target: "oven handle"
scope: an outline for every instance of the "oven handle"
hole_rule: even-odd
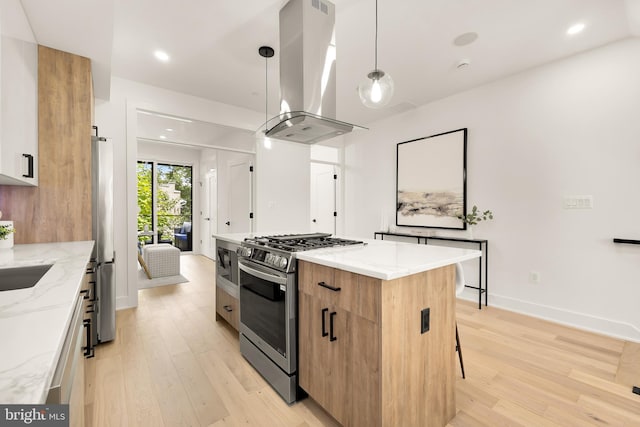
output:
[[[238,263],[239,269],[251,275],[267,281],[274,282],[274,283],[286,285],[287,283],[287,279],[280,276],[276,275],[269,274],[249,267],[245,264],[240,261]]]

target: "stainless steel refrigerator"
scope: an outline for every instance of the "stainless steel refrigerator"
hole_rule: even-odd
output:
[[[95,327],[91,332],[92,337],[91,348],[99,343],[114,340],[116,331],[115,318],[116,291],[115,286],[115,256],[113,240],[113,180],[114,172],[113,149],[111,140],[98,136],[98,127],[93,127],[95,135],[92,136],[92,231],[95,244],[92,259],[95,270],[95,301],[93,317]]]

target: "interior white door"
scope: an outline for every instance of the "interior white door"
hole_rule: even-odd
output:
[[[201,243],[202,253],[210,259],[215,259],[215,240],[213,236],[217,231],[217,172],[212,170],[204,177],[203,190],[204,198],[202,206],[202,236]]]
[[[311,185],[310,192],[310,229],[314,232],[322,232],[335,234],[335,219],[334,212],[336,212],[336,181],[334,177],[336,173],[335,166],[326,164],[312,162],[310,166],[311,174],[310,181]]]
[[[251,222],[250,216],[251,210],[251,180],[250,163],[246,161],[242,162],[229,164],[229,188],[227,193],[228,197],[228,217],[225,222],[226,228],[225,232],[230,233],[241,233],[250,232]]]

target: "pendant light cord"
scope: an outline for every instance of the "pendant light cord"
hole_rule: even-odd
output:
[[[374,70],[377,71],[378,69],[377,64],[377,60],[378,40],[378,0],[375,0],[375,65]]]
[[[267,132],[268,112],[267,110],[268,106],[268,58],[269,57],[265,56],[265,136]]]

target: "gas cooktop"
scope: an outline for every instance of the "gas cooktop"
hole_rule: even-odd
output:
[[[296,252],[324,248],[355,245],[364,245],[365,243],[361,241],[351,240],[332,237],[327,233],[314,233],[310,234],[292,234],[265,236],[250,238],[246,238],[241,244],[237,251],[238,256],[242,259],[248,262],[262,265],[288,273],[292,273],[296,270],[295,256]]]
[[[245,239],[245,242],[250,243],[268,248],[277,249],[288,252],[296,252],[315,249],[342,246],[363,244],[363,241],[358,241],[331,237],[331,234],[325,233],[314,233],[310,234],[292,234],[265,236]]]

